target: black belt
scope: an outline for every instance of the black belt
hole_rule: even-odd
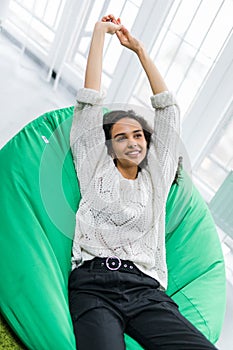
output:
[[[113,271],[129,272],[141,275],[143,274],[131,261],[127,260],[123,260],[117,257],[113,256],[114,257],[109,257],[103,258],[95,257],[94,259],[85,261],[79,268],[85,268],[98,270]]]

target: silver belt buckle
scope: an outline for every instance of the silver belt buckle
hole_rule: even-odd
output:
[[[110,270],[114,270],[112,271],[118,270],[121,266],[121,262],[120,258],[119,258],[116,256],[110,256],[112,257],[107,257],[106,260],[106,267]],[[114,267],[110,266],[110,262],[109,260],[111,259],[115,259],[118,261],[116,262],[112,262],[111,266],[112,264]],[[117,266],[114,266],[116,264]]]

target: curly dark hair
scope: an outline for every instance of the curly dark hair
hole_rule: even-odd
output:
[[[107,147],[108,153],[110,156],[113,152],[112,145],[111,141],[112,137],[111,131],[114,124],[123,118],[130,118],[135,120],[141,125],[147,145],[147,152],[150,146],[151,138],[153,131],[147,122],[144,118],[138,115],[132,110],[125,111],[123,110],[115,110],[105,113],[103,116],[103,127],[105,135],[105,143]],[[182,161],[182,157],[179,157],[178,165],[175,177],[172,184],[178,184],[179,179],[181,176]],[[143,160],[138,167],[138,171],[142,171],[140,170],[147,165],[147,155]],[[116,159],[113,160],[116,166]]]

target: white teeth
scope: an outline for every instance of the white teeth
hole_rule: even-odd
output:
[[[139,151],[134,151],[130,152],[127,152],[128,155],[132,155],[139,154]]]

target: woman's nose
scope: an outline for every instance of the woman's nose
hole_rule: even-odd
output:
[[[133,148],[137,146],[137,143],[135,139],[129,139],[128,142],[128,146],[127,144],[128,148]]]

